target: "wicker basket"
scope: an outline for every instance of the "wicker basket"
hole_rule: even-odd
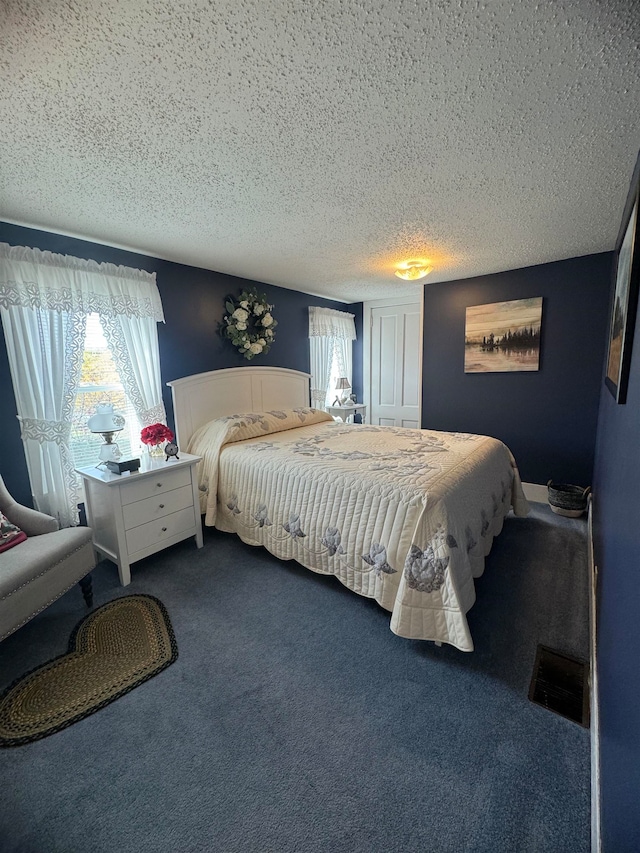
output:
[[[551,480],[547,483],[548,491],[548,501],[551,508],[555,513],[565,516],[572,517],[579,517],[584,513],[587,507],[588,496],[590,492],[590,487],[583,488],[579,486],[567,484],[553,484]]]

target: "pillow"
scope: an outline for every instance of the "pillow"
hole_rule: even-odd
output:
[[[26,540],[28,535],[15,525],[0,511],[0,553]]]
[[[228,416],[219,420],[228,424],[228,437],[225,443],[239,441],[259,436],[278,432],[332,420],[332,418],[327,412],[308,407],[300,407],[293,409],[275,410],[259,413],[249,413]]]
[[[206,513],[205,523],[209,526],[214,526],[217,509],[217,491],[219,456],[224,445],[295,428],[326,422],[333,423],[333,419],[328,413],[308,407],[299,407],[294,409],[272,410],[267,412],[238,414],[212,420],[198,429],[190,439],[186,452],[203,457],[199,466],[199,481],[201,510]]]

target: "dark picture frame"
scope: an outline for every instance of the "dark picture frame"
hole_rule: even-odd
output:
[[[639,153],[628,193],[616,246],[614,290],[609,329],[608,349],[605,374],[605,384],[618,404],[625,404],[629,376],[640,279],[640,155]]]

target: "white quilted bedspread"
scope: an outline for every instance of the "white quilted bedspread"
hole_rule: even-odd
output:
[[[466,652],[474,649],[465,615],[475,600],[474,579],[483,574],[485,558],[511,507],[518,516],[529,512],[513,457],[504,443],[486,436],[399,428],[337,424],[327,414],[310,408],[291,411],[238,415],[211,422],[193,435],[188,451],[204,457],[200,467],[201,501],[206,523],[224,531],[237,533],[244,542],[265,547],[280,559],[293,560],[314,571],[332,574],[354,592],[374,599],[391,614],[391,630],[402,637],[447,642]]]

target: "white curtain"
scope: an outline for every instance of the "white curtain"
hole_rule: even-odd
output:
[[[155,281],[155,275],[141,270],[67,256],[25,247],[12,247],[5,243],[0,243],[0,306],[7,308],[14,306],[32,307],[87,315],[94,312],[104,316],[152,317],[158,322],[164,322],[161,300]]]
[[[315,408],[324,409],[331,377],[335,339],[327,337],[312,337],[310,341],[311,400],[311,405]]]
[[[166,423],[166,414],[162,396],[158,339],[156,320],[151,317],[107,317],[102,316],[101,320],[106,339],[113,353],[127,397],[132,401],[141,427],[156,423]]]
[[[7,346],[14,390],[33,494],[37,508],[58,518],[63,527],[77,522],[78,487],[69,447],[71,415],[81,369],[87,314],[97,312],[106,326],[121,329],[113,334],[116,354],[122,361],[123,384],[141,413],[154,414],[153,420],[164,420],[161,391],[156,323],[164,319],[154,274],[125,267],[106,264],[0,243],[0,310]]]
[[[352,341],[356,339],[354,315],[348,313],[320,307],[309,307],[310,364],[311,368],[311,399],[313,407],[324,408],[331,393],[330,384],[333,363],[337,361],[339,376],[346,377],[352,383]]]
[[[69,444],[74,401],[82,364],[86,319],[84,315],[14,306],[9,310],[2,308],[2,319],[26,459],[32,490],[38,509],[57,518],[61,526],[70,526],[77,522],[77,505],[80,495]]]

